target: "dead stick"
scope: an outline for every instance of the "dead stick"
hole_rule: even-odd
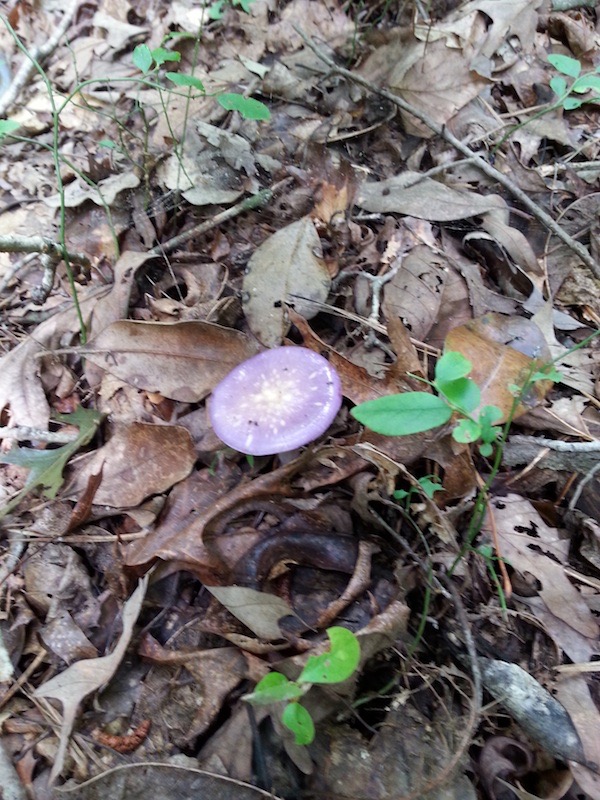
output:
[[[69,28],[78,6],[78,0],[71,0],[64,12],[61,20],[51,37],[42,45],[27,51],[25,57],[13,79],[10,85],[0,100],[0,118],[4,115],[10,106],[14,103],[22,89],[28,82],[43,61],[55,50],[63,36]],[[2,16],[1,20],[16,39],[16,35],[6,17]]]
[[[91,266],[90,259],[84,254],[65,251],[61,244],[51,239],[44,237],[29,237],[13,235],[7,236],[0,236],[0,252],[4,252],[15,253],[19,252],[26,253],[38,253],[52,256],[58,259],[62,259],[66,253],[69,260],[73,263],[87,267]]]
[[[188,241],[202,235],[226,221],[240,214],[266,205],[272,198],[275,193],[288,183],[290,179],[284,179],[270,188],[264,189],[217,214],[213,217],[163,243],[157,245],[149,252],[153,255],[159,255],[168,254]]]
[[[371,82],[338,65],[324,53],[298,28],[294,26],[296,31],[311,50],[334,72],[361,86],[371,92],[380,96],[420,120],[435,133],[443,138],[465,156],[473,161],[474,165],[488,176],[500,184],[527,208],[532,215],[567,245],[591,271],[596,278],[600,280],[600,265],[581,244],[572,237],[548,214],[509,178],[495,168],[456,137],[443,125],[439,124],[434,120],[393,93],[378,87]]]

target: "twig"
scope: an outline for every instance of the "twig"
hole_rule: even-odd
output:
[[[569,510],[574,510],[584,488],[592,479],[600,469],[600,462],[598,462],[582,479],[577,486],[569,503]]]
[[[78,0],[70,0],[63,14],[61,21],[50,38],[43,44],[38,47],[34,47],[27,51],[23,61],[16,73],[10,85],[0,99],[0,117],[4,115],[8,109],[15,101],[21,91],[39,67],[41,62],[48,58],[57,47],[61,39],[68,29],[77,10]],[[2,15],[0,19],[16,38],[16,36],[6,17]]]
[[[29,237],[14,235],[9,235],[5,236],[0,236],[0,252],[17,253],[17,252],[30,253],[37,253],[52,256],[58,259],[63,259],[65,252],[61,244],[51,239],[44,237]],[[91,267],[90,259],[85,254],[79,253],[73,253],[66,251],[69,261],[85,267]]]
[[[58,444],[71,443],[76,440],[78,434],[58,431],[44,431],[23,426],[21,427],[0,427],[0,439],[11,439],[17,441],[41,441],[54,444]]]
[[[518,436],[513,436],[510,441],[528,442],[540,447],[547,447],[552,450],[567,453],[600,453],[600,440],[587,441],[583,442],[568,442],[560,440],[554,440],[540,437]]]
[[[359,544],[358,556],[353,574],[344,592],[322,612],[316,624],[317,629],[324,629],[354,600],[368,588],[370,582],[372,553],[377,549],[372,543],[362,540]]]
[[[272,198],[275,193],[288,184],[289,179],[285,179],[272,187],[264,189],[229,208],[217,214],[213,217],[163,243],[159,244],[150,250],[150,254],[155,255],[167,254],[194,238],[202,235],[226,221],[240,214],[266,205]]]
[[[469,146],[463,143],[448,130],[445,125],[441,125],[424,113],[393,93],[378,87],[373,83],[338,65],[315,45],[300,29],[294,26],[296,31],[311,50],[335,73],[384,98],[418,119],[435,133],[443,138],[467,158],[471,159],[475,166],[506,189],[537,219],[569,247],[591,271],[596,278],[600,279],[600,266],[585,248],[565,231],[561,226],[509,178],[471,150]]]

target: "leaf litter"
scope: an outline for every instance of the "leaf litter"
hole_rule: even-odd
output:
[[[0,492],[3,533],[1,655],[16,671],[3,685],[3,733],[10,780],[34,798],[59,797],[55,782],[81,798],[146,795],[149,783],[166,798],[201,789],[217,797],[296,796],[305,791],[349,797],[600,798],[597,679],[599,594],[597,474],[598,400],[598,272],[567,239],[574,236],[597,259],[597,105],[553,106],[551,52],[576,58],[594,90],[597,11],[588,3],[564,10],[539,0],[356,4],[315,0],[220,2],[205,7],[159,2],[160,12],[95,0],[85,16],[62,17],[70,29],[41,60],[60,110],[56,122],[60,183],[52,153],[52,107],[45,82],[25,79],[4,111],[24,137],[0,140],[1,236],[43,234],[92,259],[92,270],[48,266],[13,252],[0,254],[3,351],[0,361]],[[278,345],[307,347],[326,356],[339,373],[346,402],[326,435],[300,452],[250,459],[223,446],[209,426],[206,398],[230,370],[257,352]],[[453,440],[452,424],[401,438],[362,429],[348,413],[353,405],[400,392],[423,392],[443,348],[466,356],[483,405],[495,405],[511,424],[498,472],[475,446]],[[355,631],[363,651],[358,673],[338,691],[314,687],[304,698],[318,731],[311,748],[296,746],[273,707],[250,719],[242,695],[272,668],[294,679],[333,623]],[[16,3],[0,26],[0,65],[14,81],[23,57],[5,22],[30,52],[62,19],[55,5]],[[515,387],[558,357],[559,381],[537,380],[515,403]],[[167,61],[143,77],[133,56],[139,43]],[[488,501],[473,540],[467,541],[480,485],[488,486]],[[545,228],[523,198],[553,216],[560,228]],[[335,62],[332,70],[302,38],[305,34]],[[478,165],[482,151],[509,186]],[[540,721],[551,706],[555,726],[549,734]],[[165,83],[172,67],[183,81]],[[263,190],[265,202],[243,205]],[[472,151],[459,154],[452,135]],[[353,83],[335,65],[349,67]]]

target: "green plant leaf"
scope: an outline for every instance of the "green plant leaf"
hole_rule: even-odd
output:
[[[211,20],[218,20],[222,19],[224,11],[223,10],[225,4],[225,0],[215,0],[210,6],[208,11],[208,15]]]
[[[487,443],[491,443],[497,440],[501,429],[493,423],[501,419],[503,415],[501,409],[493,405],[486,405],[481,411],[478,422],[481,428],[481,439]]]
[[[314,739],[315,733],[315,729],[313,721],[309,713],[303,706],[296,702],[287,705],[282,714],[282,723],[295,735],[295,743],[299,745],[306,745],[311,743]]]
[[[270,119],[270,112],[267,106],[263,103],[253,98],[248,98],[236,93],[224,93],[217,96],[217,102],[224,108],[229,111],[234,110],[239,112],[245,119],[262,120],[266,120]]]
[[[418,482],[426,495],[431,499],[434,497],[435,492],[444,490],[438,479],[429,476],[425,476],[418,479]]]
[[[548,367],[533,373],[528,381],[532,383],[540,381],[546,381],[559,382],[564,378],[563,374],[552,365],[549,365]]]
[[[581,71],[581,64],[579,60],[560,54],[550,54],[547,57],[549,63],[559,72],[573,78],[577,78]]]
[[[333,627],[326,630],[331,643],[330,651],[317,656],[311,656],[298,679],[298,683],[337,683],[345,680],[353,674],[360,662],[360,645],[355,635],[344,627]]]
[[[149,48],[146,44],[140,44],[133,50],[132,57],[133,63],[139,70],[145,74],[150,71],[153,63],[153,59],[152,54]]]
[[[578,108],[582,106],[586,101],[583,99],[570,96],[564,99],[562,105],[565,110],[573,110]]]
[[[66,415],[56,415],[56,420],[77,426],[80,432],[74,441],[55,449],[38,450],[31,448],[18,448],[0,455],[0,463],[13,464],[24,467],[30,470],[25,486],[15,497],[0,510],[0,518],[4,516],[18,504],[23,497],[34,489],[40,487],[44,495],[49,498],[55,497],[63,482],[63,469],[73,454],[92,439],[102,418],[102,413],[80,407],[74,413]]]
[[[16,130],[20,127],[20,123],[13,120],[5,119],[0,120],[0,139],[5,136],[8,135]]]
[[[390,436],[396,436],[407,435],[422,432],[439,426],[447,422],[452,414],[452,410],[442,398],[426,392],[407,392],[402,394],[389,395],[360,404],[351,411],[352,416],[365,426],[378,433]]]
[[[194,88],[202,92],[206,92],[202,81],[194,76],[175,72],[166,72],[164,76],[176,85],[182,87],[189,87]]]
[[[245,700],[255,705],[264,705],[282,701],[295,700],[302,696],[305,692],[304,688],[299,686],[296,682],[289,681],[285,676],[277,672],[270,672],[259,681],[252,693],[244,696]]]
[[[233,5],[241,7],[244,12],[250,13],[250,8],[252,4],[255,0],[233,0]]]
[[[488,442],[483,442],[479,447],[479,451],[481,455],[487,458],[493,454],[493,449],[492,444]]]
[[[113,150],[117,149],[117,144],[111,140],[107,139],[103,139],[98,142],[98,147],[104,148],[108,149]]]
[[[151,54],[156,66],[160,67],[162,65],[167,62],[180,62],[181,58],[181,54],[179,52],[168,50],[162,47],[158,47],[151,51]]]
[[[549,84],[552,90],[558,97],[562,97],[567,94],[568,88],[566,80],[560,76],[555,76],[550,79]]]
[[[450,403],[467,414],[476,409],[479,405],[481,401],[481,393],[479,388],[475,382],[467,378],[460,378],[440,385],[436,381],[435,385],[438,390],[446,399]]]
[[[571,88],[574,92],[584,92],[590,89],[600,92],[600,76],[591,73],[582,76],[575,81]]]
[[[475,441],[481,437],[481,426],[473,420],[469,419],[461,419],[453,430],[452,435],[455,441],[462,443],[470,443]]]
[[[442,384],[453,381],[466,376],[472,371],[472,363],[464,356],[460,353],[455,351],[446,351],[438,360],[435,367],[435,385]]]

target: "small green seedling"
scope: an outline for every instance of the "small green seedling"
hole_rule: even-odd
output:
[[[145,44],[140,44],[133,51],[132,58],[134,65],[147,77],[157,74],[164,65],[169,62],[180,62],[181,56],[179,52],[171,51],[161,46],[152,50]],[[238,93],[220,93],[216,95],[217,102],[226,110],[238,111],[244,119],[259,120],[268,120],[271,113],[265,104],[253,98],[246,97]],[[204,85],[200,79],[185,73],[168,71],[163,74],[175,87],[192,90],[196,90],[202,94],[206,94]]]
[[[352,411],[352,415],[365,426],[383,435],[400,436],[423,432],[447,423],[455,413],[460,417],[452,432],[453,438],[459,442],[467,443],[480,441],[479,449],[483,456],[489,456],[502,430],[495,424],[502,416],[501,409],[492,405],[483,406],[477,417],[471,416],[481,403],[481,392],[476,383],[467,376],[472,368],[472,363],[459,352],[448,351],[437,361],[434,380],[430,384],[438,394],[426,392],[409,392],[381,397],[356,406]]]
[[[579,60],[568,56],[557,54],[549,54],[548,59],[549,63],[561,74],[553,77],[549,83],[551,88],[557,96],[559,100],[553,105],[560,106],[566,110],[576,109],[586,103],[600,104],[600,67],[600,63],[593,72],[581,73],[581,64]]]
[[[436,476],[428,475],[417,479],[423,493],[431,500],[437,491],[443,491],[443,488]],[[407,510],[414,495],[418,493],[418,489],[413,486],[408,490],[401,489],[393,492],[394,499],[399,500],[405,500]]]
[[[308,710],[298,701],[314,684],[336,684],[344,681],[356,671],[360,660],[360,644],[355,635],[344,627],[333,627],[326,630],[330,641],[330,649],[324,653],[310,657],[297,680],[291,681],[281,673],[271,672],[259,681],[253,693],[244,696],[244,700],[256,705],[269,705],[275,703],[285,703],[282,713],[282,723],[294,734],[296,745],[307,745],[313,741],[315,733],[314,722]]]

